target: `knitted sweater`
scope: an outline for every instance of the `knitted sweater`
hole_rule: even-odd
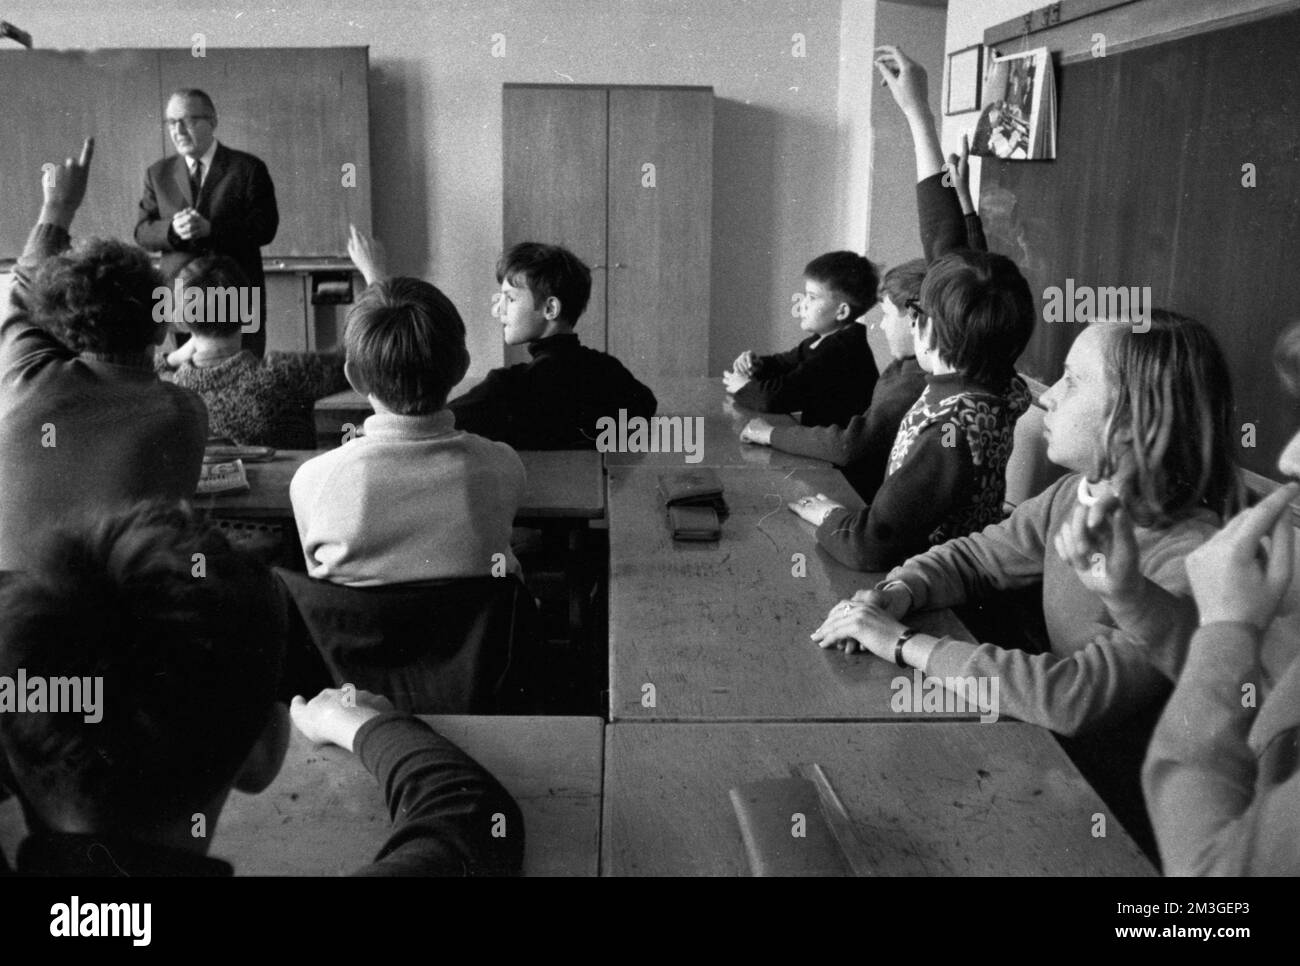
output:
[[[351,586],[369,586],[456,577],[487,576],[504,561],[507,572],[520,569],[510,547],[512,524],[525,490],[525,471],[517,454],[509,447],[456,429],[452,414],[445,409],[426,416],[373,415],[364,422],[364,434],[304,463],[291,480],[290,496],[309,576]]]
[[[194,496],[207,434],[207,419],[202,400],[195,393],[160,381],[142,354],[140,365],[118,364],[73,352],[33,322],[28,312],[31,280],[41,261],[69,247],[68,232],[54,225],[37,224],[14,271],[9,303],[0,322],[0,570],[22,568],[39,532],[50,525],[150,498],[185,499]]]
[[[1294,658],[1270,693],[1265,690],[1266,677],[1257,632],[1242,624],[1216,623],[1200,628],[1193,636],[1184,670],[1157,726],[1143,772],[1144,792],[1167,875],[1300,875],[1300,658]],[[1254,701],[1245,701],[1245,685],[1251,684]]]
[[[534,361],[491,371],[481,384],[448,403],[459,428],[522,449],[594,449],[600,433],[596,423],[604,416],[618,420],[620,409],[625,409],[630,417],[653,417],[658,405],[653,393],[641,383],[614,357],[581,345],[576,334],[556,334],[528,345]]]
[[[925,390],[926,376],[914,357],[893,360],[880,375],[873,392],[870,405],[865,412],[852,417],[846,426],[778,426],[773,429],[770,442],[773,449],[828,461],[840,467],[846,479],[865,501],[873,499],[883,480],[886,466],[901,420]]]
[[[855,512],[842,507],[829,513],[817,530],[817,540],[834,558],[858,570],[882,571],[935,544],[968,534],[1002,518],[1006,465],[1012,449],[1015,422],[1032,400],[1024,381],[1015,375],[1000,392],[970,381],[960,374],[929,375],[925,390],[908,411],[899,426],[883,481],[870,506]]]
[[[737,404],[761,412],[800,413],[803,426],[845,426],[869,406],[878,377],[865,326],[852,322],[824,337],[811,336],[787,352],[759,357],[752,378],[734,395]]]
[[[332,354],[270,352],[262,361],[246,350],[215,365],[199,367],[187,362],[169,375],[161,359],[158,367],[173,383],[197,391],[206,403],[209,415],[209,431],[212,435],[226,437],[241,445],[263,445],[283,449],[312,449],[316,448],[313,407],[316,400],[346,388],[342,355]]]
[[[359,876],[436,876],[517,874],[522,866],[525,834],[522,815],[508,792],[474,760],[422,722],[406,714],[389,712],[368,720],[355,734],[355,755],[375,777],[385,797],[394,827],[373,863],[352,874]],[[230,876],[234,869],[222,859],[108,835],[33,832],[20,846],[16,862],[18,874],[50,876]],[[504,836],[491,834],[498,814],[504,822]],[[6,871],[4,855],[0,855],[0,872]]]
[[[885,581],[901,580],[912,594],[914,610],[949,607],[980,599],[990,592],[1020,588],[1042,581],[1043,612],[1051,650],[1042,655],[944,637],[931,653],[925,672],[943,677],[986,676],[999,678],[1001,713],[1072,736],[1126,717],[1167,693],[1170,667],[1178,666],[1195,622],[1194,608],[1154,609],[1126,631],[1121,631],[1100,597],[1084,587],[1073,567],[1061,559],[1054,549],[1054,536],[1076,507],[1079,474],[1069,474],[1020,506],[1004,522],[933,548],[889,572]],[[1135,528],[1142,575],[1180,599],[1189,597],[1184,558],[1217,530],[1217,518],[1208,511],[1164,529]]]

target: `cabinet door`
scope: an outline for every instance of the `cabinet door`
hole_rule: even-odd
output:
[[[610,90],[609,175],[609,349],[641,379],[650,380],[659,375],[706,375],[709,345],[713,98],[711,90],[617,88]]]
[[[606,270],[607,224],[606,171],[608,91],[601,89],[574,89],[507,85],[503,94],[503,248],[526,240],[566,246],[592,268],[592,295],[587,309],[577,325],[583,343],[603,351],[606,346]],[[526,352],[519,349],[507,351],[507,362],[528,359]]]

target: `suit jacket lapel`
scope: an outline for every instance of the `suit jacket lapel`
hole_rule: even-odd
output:
[[[172,179],[181,197],[185,199],[187,206],[194,206],[194,200],[191,195],[188,165],[184,157],[178,154],[174,156],[172,167]]]
[[[204,178],[203,185],[200,191],[200,198],[209,198],[218,185],[220,178],[224,175],[229,158],[229,153],[223,144],[219,143],[213,155],[210,168]]]

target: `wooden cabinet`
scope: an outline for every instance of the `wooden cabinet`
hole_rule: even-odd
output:
[[[529,240],[551,242],[570,248],[593,269],[593,297],[577,328],[585,344],[617,355],[639,378],[706,374],[708,357],[711,255],[713,89],[694,87],[604,87],[507,84],[503,95],[503,245]],[[510,351],[510,362],[527,357]]]

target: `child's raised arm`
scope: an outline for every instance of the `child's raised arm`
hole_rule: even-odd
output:
[[[926,70],[895,46],[883,45],[876,48],[875,64],[895,100],[907,119],[912,135],[915,148],[917,180],[922,181],[942,171],[944,166],[935,123],[928,101],[928,84]]]

